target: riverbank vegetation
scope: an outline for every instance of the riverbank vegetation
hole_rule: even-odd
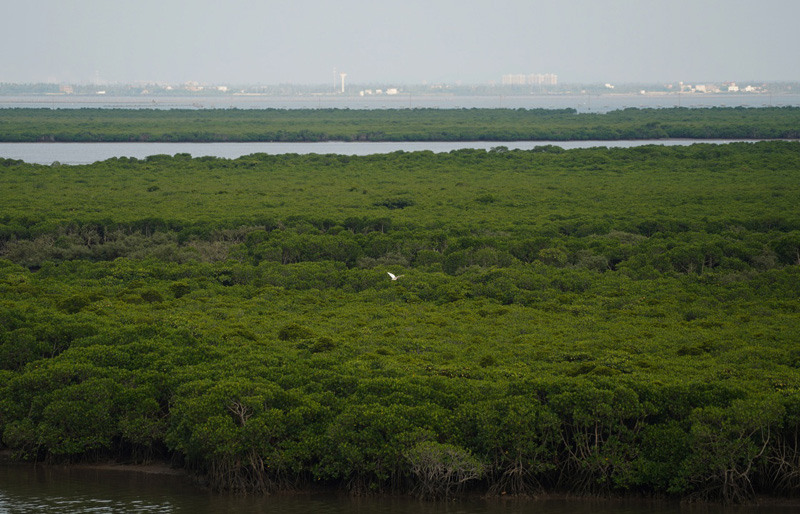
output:
[[[578,113],[573,109],[391,109],[361,110],[337,109],[172,110],[122,109],[2,109],[0,117],[0,142],[309,142],[332,141],[427,141],[627,140],[679,138],[704,139],[800,139],[800,107],[750,108],[732,108],[707,108],[627,109],[605,113]]]
[[[535,494],[543,490],[585,494],[629,493],[731,502],[747,501],[756,494],[797,495],[800,482],[800,142],[765,142],[619,149],[458,150],[445,154],[420,152],[354,157],[334,155],[251,155],[232,160],[184,155],[113,159],[85,166],[45,166],[0,159],[0,424],[1,443],[22,459],[70,462],[112,457],[137,463],[166,456],[221,490],[266,492],[321,483],[356,492],[409,492],[425,498],[447,498],[466,490],[495,494]]]

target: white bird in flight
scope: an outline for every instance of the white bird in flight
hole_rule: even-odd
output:
[[[390,272],[387,272],[387,273],[390,277],[392,281],[394,281],[405,275],[400,275],[396,276]]]

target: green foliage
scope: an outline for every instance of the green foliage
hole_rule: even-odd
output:
[[[422,497],[447,498],[466,490],[531,496],[545,489],[594,494],[629,492],[741,502],[761,493],[794,494],[798,488],[800,392],[800,271],[795,253],[800,223],[800,153],[796,142],[767,143],[563,151],[552,149],[400,153],[369,157],[253,155],[234,160],[163,156],[55,168],[16,163],[3,166],[0,202],[0,442],[20,458],[61,461],[115,457],[139,462],[170,456],[221,490],[268,492],[318,481],[357,492],[412,491]],[[401,208],[388,208],[387,200],[414,200]]]
[[[428,499],[448,499],[463,489],[467,482],[481,478],[484,472],[484,466],[466,450],[452,445],[426,441],[417,444],[403,455],[408,461],[416,481],[415,493],[418,497]]]
[[[752,479],[758,459],[762,458],[769,444],[770,432],[781,423],[784,414],[777,398],[767,397],[735,401],[726,409],[715,407],[698,408],[691,414],[691,452],[684,462],[684,475],[695,494],[703,498],[720,498],[725,502],[741,502],[753,497],[754,493]]]
[[[151,289],[140,292],[141,299],[149,303],[163,302],[164,300],[163,296],[157,290]]]
[[[296,323],[291,323],[281,328],[278,332],[278,338],[282,341],[294,341],[313,338],[313,332],[308,328]]]
[[[661,139],[665,138],[772,139],[799,138],[800,109],[793,107],[759,108],[716,108],[625,109],[604,114],[590,113],[579,114],[573,109],[450,109],[350,110],[346,109],[160,110],[136,109],[3,109],[0,118],[1,141],[14,142],[52,141],[67,142],[233,142],[268,141],[272,142],[367,141],[480,141]],[[543,153],[559,153],[563,149],[549,145],[537,150]],[[498,146],[491,149],[491,153],[502,156],[510,152],[507,147]],[[146,159],[148,163],[158,164],[162,155]],[[14,160],[2,160],[0,165],[14,165]],[[346,162],[348,156],[339,156],[338,160]],[[155,193],[157,185],[148,190]]]
[[[192,287],[185,282],[175,282],[170,284],[169,288],[171,292],[172,292],[176,299],[184,296],[190,292]]]

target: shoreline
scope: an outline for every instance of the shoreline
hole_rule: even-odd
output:
[[[48,468],[60,468],[81,469],[105,471],[118,471],[156,475],[186,476],[191,479],[191,475],[182,469],[172,467],[168,460],[155,460],[147,464],[128,464],[115,461],[111,459],[104,461],[79,463],[65,464],[23,461],[14,458],[13,453],[9,450],[0,450],[0,465],[29,466],[40,466]]]
[[[87,469],[105,471],[140,473],[151,475],[159,475],[182,476],[192,478],[192,476],[183,469],[172,467],[168,461],[156,461],[146,464],[130,464],[120,463],[110,460],[105,463],[83,463],[62,465],[45,464],[48,466],[53,466],[72,467],[80,469]]]
[[[704,506],[714,506],[730,508],[753,508],[765,506],[784,508],[796,507],[800,509],[800,497],[774,497],[757,494],[753,502],[729,505],[715,502],[694,501],[686,499],[652,497],[635,493],[627,495],[578,495],[544,491],[534,496],[502,495],[491,496],[477,491],[468,491],[454,499],[458,501],[477,501],[503,503],[508,502],[528,502],[532,503],[546,501],[601,502],[611,505],[615,503],[627,502]],[[104,462],[65,464],[34,463],[14,460],[9,450],[0,450],[0,466],[6,465],[42,467],[52,469],[68,469],[98,471],[123,472],[153,476],[163,476],[182,477],[192,481],[200,492],[207,492],[208,488],[202,485],[202,481],[184,469],[172,467],[168,460],[154,461],[148,464],[129,464],[108,460]],[[263,496],[301,496],[335,494],[350,494],[346,491],[330,486],[316,486],[310,486],[271,493]],[[376,498],[389,498],[394,497],[413,498],[411,494],[385,493],[372,495]],[[214,494],[235,496],[239,493],[227,492],[218,492]]]

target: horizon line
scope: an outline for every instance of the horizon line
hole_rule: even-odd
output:
[[[800,79],[742,79],[710,80],[680,80],[666,81],[662,80],[617,82],[613,81],[585,81],[563,82],[553,85],[511,84],[502,84],[498,81],[476,82],[469,82],[458,80],[450,82],[444,81],[401,82],[389,81],[351,82],[347,88],[384,86],[405,87],[473,87],[526,88],[548,89],[575,86],[593,86],[606,87],[610,85],[622,87],[630,86],[657,85],[664,86],[668,85],[719,84],[800,84]],[[144,80],[91,82],[83,81],[8,81],[0,80],[0,86],[31,86],[54,85],[89,86],[183,86],[191,85],[200,86],[237,87],[279,87],[283,86],[302,87],[316,87],[326,89],[332,89],[330,83],[316,82],[234,82],[199,81],[195,80],[173,81]]]

